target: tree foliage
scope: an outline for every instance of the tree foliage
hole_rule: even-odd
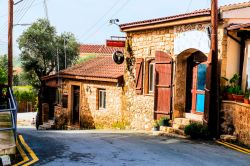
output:
[[[5,56],[0,56],[0,84],[3,84],[7,83],[8,75],[7,77],[8,67],[8,62],[7,55],[3,55]]]
[[[22,64],[24,70],[30,74],[30,78],[34,83],[31,85],[39,86],[42,77],[48,75],[53,71],[57,71],[58,58],[59,62],[60,69],[64,69],[65,65],[65,51],[67,56],[67,66],[69,66],[77,60],[78,56],[78,50],[79,46],[73,34],[71,33],[64,33],[60,35],[57,35],[55,27],[51,26],[49,22],[45,19],[40,19],[34,23],[19,37],[18,42],[21,52],[20,56]]]

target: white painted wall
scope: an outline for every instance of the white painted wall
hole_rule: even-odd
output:
[[[226,76],[227,78],[231,78],[235,73],[239,73],[240,56],[240,47],[239,43],[238,43],[229,37],[228,36],[227,45],[227,61]]]
[[[181,53],[183,51],[192,48],[199,50],[204,53],[206,54],[209,53],[210,49],[210,40],[208,36],[207,32],[203,31],[193,30],[192,31],[188,31],[177,34],[174,40],[174,54],[177,55]]]
[[[245,18],[249,19],[250,17],[250,7],[246,7],[246,8],[235,9],[233,10],[225,11],[221,13],[221,17],[224,19],[231,18]]]
[[[222,12],[221,14],[221,18],[224,19],[228,20],[228,22],[226,23],[230,24],[234,23],[235,24],[239,24],[250,23],[250,7],[245,7],[247,8],[236,9]]]
[[[242,87],[245,91],[245,89],[250,89],[250,40],[247,40],[245,43],[245,49],[244,60],[244,64],[242,78],[243,79],[242,82]]]

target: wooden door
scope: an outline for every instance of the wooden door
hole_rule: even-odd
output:
[[[172,81],[173,65],[173,61],[170,55],[160,51],[156,51],[155,62],[155,93],[154,112],[154,117],[155,119],[159,119],[161,117],[166,115],[170,115],[171,117],[172,99]]]
[[[73,95],[72,93],[73,97],[73,106],[72,104],[73,109],[72,107],[73,113],[72,117],[73,123],[74,124],[78,124],[79,122],[79,113],[80,97],[80,87],[78,86],[73,86]]]
[[[205,93],[206,77],[206,73],[207,65],[204,63],[198,63],[200,64],[196,64],[193,68],[193,81],[191,93],[192,93],[192,113],[204,113],[205,103]]]

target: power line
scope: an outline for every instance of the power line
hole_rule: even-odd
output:
[[[28,2],[28,0],[26,1],[19,6],[18,7],[16,11],[15,9],[16,14],[15,12],[16,15],[14,15],[14,21],[17,15],[19,15],[19,14],[23,9]],[[8,24],[7,25],[8,21],[6,21],[2,27],[0,29],[0,33],[7,30]]]
[[[16,24],[18,24],[29,10],[30,10],[31,7],[35,1],[36,0],[33,0],[27,9],[24,11],[19,19]]]
[[[112,7],[108,9],[102,16],[102,17],[99,18],[98,21],[95,22],[94,25],[93,25],[85,31],[88,32],[89,32],[94,29],[95,26],[103,20],[106,16],[107,15],[111,12],[114,7],[118,5],[121,0],[117,1],[119,2],[115,1],[115,3],[111,6]],[[85,35],[87,34],[85,33],[84,32],[81,36],[80,34],[80,38],[84,36]]]
[[[126,0],[125,3],[122,4],[118,10],[116,10],[116,12],[110,17],[112,18],[113,17],[117,14],[122,11],[122,10],[128,3],[129,1],[130,3],[130,0]],[[105,22],[99,26],[97,30],[89,35],[85,38],[83,39],[85,40],[92,36],[92,35],[95,36],[102,27],[106,24],[108,23],[106,22]]]

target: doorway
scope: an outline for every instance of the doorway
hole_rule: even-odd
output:
[[[72,100],[73,105],[72,106],[72,123],[75,124],[79,124],[79,115],[80,99],[80,87],[78,86],[72,86],[72,95],[73,99],[72,97],[73,102]]]
[[[186,88],[186,112],[197,114],[202,114],[204,113],[205,101],[205,95],[206,71],[207,67],[206,60],[206,56],[201,54],[197,52],[191,55],[187,60],[187,76],[186,83],[187,81]]]

